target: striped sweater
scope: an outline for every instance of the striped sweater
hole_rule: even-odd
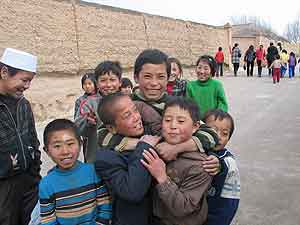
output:
[[[90,224],[88,225],[97,224],[109,224],[111,217],[111,200],[103,181],[98,178],[95,172],[94,166],[90,164],[85,164],[78,161],[75,167],[69,170],[64,171],[56,167],[51,170],[46,177],[41,180],[39,188],[39,192],[41,211],[41,216],[42,224],[52,225],[55,224]]]

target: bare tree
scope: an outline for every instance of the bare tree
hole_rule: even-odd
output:
[[[285,37],[290,41],[296,43],[300,43],[300,12],[296,19],[292,22],[286,25],[285,33]]]
[[[251,16],[244,15],[240,16],[231,16],[230,20],[233,25],[243,24],[247,24],[249,23],[253,24],[258,28],[262,29],[266,31],[270,31],[274,32],[272,28],[270,23],[266,22],[265,20],[261,18],[256,16]]]

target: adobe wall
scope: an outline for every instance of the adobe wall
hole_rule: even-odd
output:
[[[222,46],[225,52],[227,64],[229,57],[229,48],[231,37],[230,28],[218,27],[146,14],[129,10],[125,10],[117,8],[82,2],[78,0],[20,0],[16,1],[10,0],[1,0],[0,9],[0,54],[6,46],[16,48],[30,52],[39,56],[39,72],[54,73],[76,74],[84,70],[93,69],[101,61],[106,59],[119,60],[125,68],[132,67],[136,57],[144,48],[158,48],[173,56],[179,58],[185,66],[194,64],[200,54],[215,54],[218,46]]]

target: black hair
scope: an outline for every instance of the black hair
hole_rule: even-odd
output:
[[[217,65],[215,60],[214,57],[213,57],[209,55],[203,55],[199,57],[196,63],[196,65],[197,67],[201,60],[202,61],[203,61],[209,64],[211,71],[211,75],[214,76],[216,71],[216,67]]]
[[[236,47],[240,44],[236,43],[235,42],[234,47]]]
[[[129,98],[129,96],[124,94],[120,92],[115,92],[117,93],[110,94],[102,98],[97,110],[100,120],[102,121],[104,125],[115,125],[115,113],[114,111],[115,105],[119,103],[120,99],[125,97]]]
[[[106,74],[112,73],[116,75],[119,79],[120,80],[121,80],[122,72],[122,68],[120,64],[120,62],[116,61],[112,61],[106,60],[108,61],[104,61],[99,64],[98,65],[95,69],[96,81],[98,81],[99,77]]]
[[[276,59],[280,59],[280,55],[278,54],[276,55],[275,56]]]
[[[214,109],[210,110],[205,113],[203,121],[206,122],[207,122],[208,118],[212,116],[214,117],[214,120],[222,120],[227,119],[229,120],[231,124],[231,128],[229,132],[229,139],[230,139],[233,133],[235,128],[234,123],[234,121],[231,115],[227,112],[225,112],[219,109]]]
[[[81,137],[77,127],[76,127],[75,123],[67,119],[56,119],[47,124],[47,125],[44,130],[43,136],[44,146],[46,146],[47,147],[49,143],[49,138],[50,134],[57,131],[66,130],[71,130],[74,134],[76,138],[80,145],[81,145]]]
[[[282,52],[287,54],[287,53],[286,49],[283,49]]]
[[[144,64],[165,64],[167,72],[167,78],[169,78],[171,70],[171,67],[169,63],[168,62],[168,56],[163,52],[157,49],[146,49],[139,54],[135,62],[134,67],[134,76],[137,78],[139,75],[140,71],[141,71]]]
[[[200,120],[200,114],[198,105],[192,100],[181,97],[177,97],[175,98],[174,98],[165,104],[163,115],[164,117],[164,114],[167,108],[175,106],[177,106],[181,109],[185,110],[185,111],[189,112],[190,116],[194,123],[199,122]]]
[[[81,79],[81,84],[83,89],[84,82],[88,79],[92,81],[94,85],[95,89],[97,89],[97,87],[95,75],[94,73],[87,73],[83,75]]]
[[[12,76],[16,75],[18,72],[23,71],[23,70],[12,67],[0,62],[0,73],[3,67],[6,67],[8,71],[8,73],[11,77]],[[1,80],[1,76],[0,78]]]
[[[130,86],[131,90],[133,87],[133,85],[130,79],[125,77],[121,79],[121,88],[124,88]]]
[[[218,51],[222,51],[222,47],[220,47],[219,46]]]
[[[180,72],[180,76],[182,76],[183,72],[181,63],[180,62],[177,58],[171,57],[168,58],[168,62],[170,66],[171,69],[171,63],[176,63],[178,67]],[[171,71],[170,72],[171,74]]]

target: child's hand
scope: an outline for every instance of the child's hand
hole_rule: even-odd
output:
[[[209,175],[214,176],[220,172],[220,164],[219,160],[216,156],[212,155],[210,155],[205,159],[207,160],[203,161],[203,167],[204,169]]]
[[[156,147],[161,158],[165,160],[165,161],[169,161],[176,160],[178,152],[176,150],[174,145],[171,145],[165,142],[159,143]]]
[[[97,118],[94,112],[90,112],[86,114],[88,123],[94,125],[98,124],[97,123]]]
[[[142,159],[141,162],[147,169],[150,173],[157,181],[158,183],[162,183],[166,181],[167,179],[166,169],[166,165],[162,159],[160,159],[160,158],[154,150],[150,148],[149,150],[144,150],[143,155],[145,159],[146,160]]]
[[[160,140],[162,138],[159,136],[145,135],[141,137],[140,140],[141,141],[145,142],[152,146],[156,146]]]

